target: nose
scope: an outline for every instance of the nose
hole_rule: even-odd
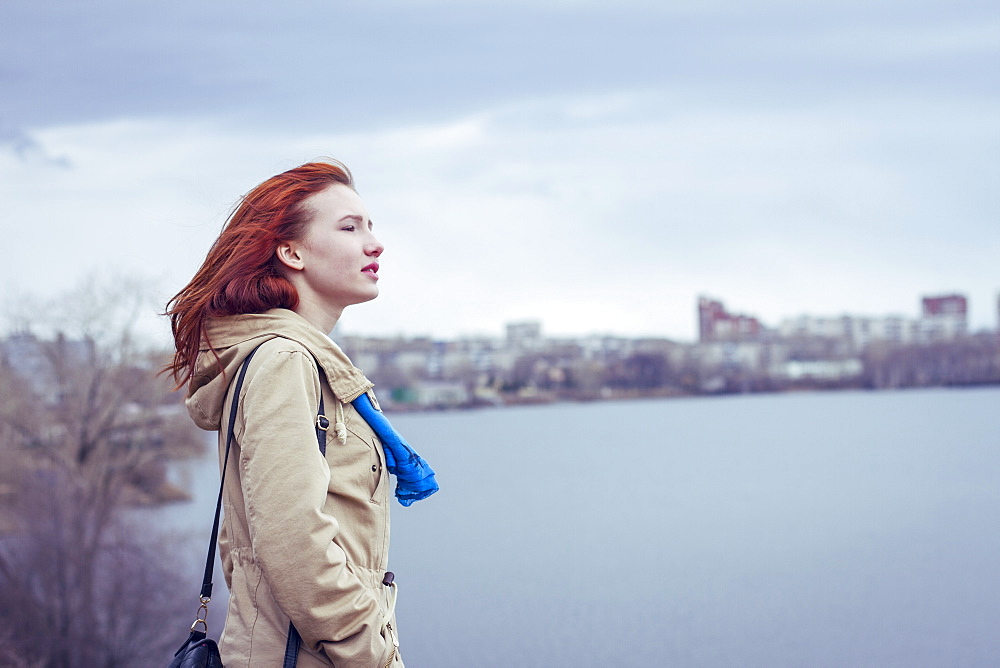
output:
[[[364,251],[366,255],[377,259],[384,251],[384,247],[373,235],[371,240],[365,247]]]

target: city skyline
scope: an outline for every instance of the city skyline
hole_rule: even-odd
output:
[[[725,315],[747,323],[754,322],[760,333],[785,330],[792,321],[799,319],[839,320],[844,319],[886,319],[919,320],[920,304],[930,299],[958,297],[964,301],[962,316],[963,331],[972,334],[985,331],[1000,331],[1000,290],[991,302],[993,321],[981,315],[987,310],[980,304],[978,321],[969,316],[977,311],[975,302],[964,293],[956,292],[913,295],[914,307],[910,312],[900,307],[877,313],[849,309],[838,312],[823,309],[821,304],[811,311],[778,313],[774,319],[761,318],[753,305],[742,306],[723,296],[700,293],[691,300],[691,334],[679,336],[653,331],[633,333],[596,329],[573,331],[551,328],[545,318],[519,317],[496,321],[491,328],[457,330],[449,335],[436,335],[432,332],[402,329],[386,331],[368,331],[355,327],[349,317],[341,318],[332,334],[336,337],[351,336],[376,339],[383,338],[454,340],[485,338],[504,338],[506,329],[512,325],[535,324],[540,326],[546,338],[559,339],[602,337],[666,339],[682,343],[704,340],[702,308],[706,302],[716,305]],[[127,327],[146,342],[166,346],[172,345],[168,318],[150,310],[150,294],[143,284],[125,285],[120,293],[114,292],[118,286],[114,280],[100,280],[92,276],[89,282],[71,292],[48,298],[30,294],[20,300],[10,301],[10,294],[0,313],[0,321],[5,329],[0,336],[25,331],[46,337],[62,331],[72,334],[79,325],[91,328],[101,322],[115,331]],[[89,302],[77,308],[66,305],[77,298]],[[89,311],[95,308],[104,310],[99,316]]]
[[[1000,291],[998,291],[994,304],[994,322],[992,326],[974,327],[968,317],[972,307],[969,299],[962,293],[922,295],[918,298],[925,312],[908,314],[898,310],[878,314],[872,313],[848,312],[833,313],[817,312],[786,314],[776,322],[765,322],[754,315],[752,307],[743,310],[747,313],[740,313],[725,308],[726,300],[700,294],[696,301],[695,332],[691,338],[680,338],[654,335],[629,337],[597,331],[583,332],[560,332],[554,335],[549,333],[543,319],[531,318],[514,319],[500,323],[492,334],[484,332],[460,332],[451,338],[457,340],[481,338],[512,338],[511,329],[537,329],[535,336],[545,339],[564,339],[615,336],[622,338],[661,338],[673,340],[679,343],[705,341],[700,314],[701,305],[706,301],[722,307],[726,316],[755,321],[759,329],[747,333],[750,340],[760,334],[783,332],[796,320],[809,319],[836,321],[846,319],[870,320],[887,319],[913,324],[928,316],[927,302],[947,302],[954,299],[962,300],[962,310],[960,314],[961,329],[955,334],[975,334],[983,332],[1000,331]],[[383,338],[425,339],[448,340],[450,337],[436,337],[414,332],[400,332],[386,336],[345,329],[338,324],[335,335],[376,339]]]

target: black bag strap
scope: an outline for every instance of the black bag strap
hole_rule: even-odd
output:
[[[210,600],[212,593],[215,558],[226,473],[228,466],[228,460],[233,438],[240,393],[250,361],[262,343],[251,351],[244,360],[240,368],[235,384],[228,423],[226,446],[221,475],[220,486],[206,562],[201,593],[201,598]]]
[[[232,443],[241,389],[251,360],[259,347],[264,344],[259,344],[247,356],[241,365],[234,387],[227,429],[226,447],[223,461],[219,490],[200,597],[201,604],[198,616],[190,629],[195,633],[195,628],[200,622],[207,633],[207,604],[211,599],[213,584],[216,550],[226,473]],[[326,447],[326,432],[330,423],[326,416],[322,388],[322,372],[317,360],[317,369],[321,380],[319,408],[315,426],[319,450],[325,457]],[[283,668],[295,668],[301,637],[290,621]]]

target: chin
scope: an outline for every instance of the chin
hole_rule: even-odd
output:
[[[375,292],[363,296],[359,296],[357,300],[353,303],[358,304],[368,302],[373,300],[377,298],[379,294],[378,290],[373,291]]]

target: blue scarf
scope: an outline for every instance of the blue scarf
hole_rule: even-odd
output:
[[[374,406],[366,392],[352,402],[353,406],[375,432],[382,442],[388,471],[397,477],[395,496],[403,506],[409,506],[414,502],[428,497],[439,489],[433,469],[412,448],[393,427],[381,411]]]

